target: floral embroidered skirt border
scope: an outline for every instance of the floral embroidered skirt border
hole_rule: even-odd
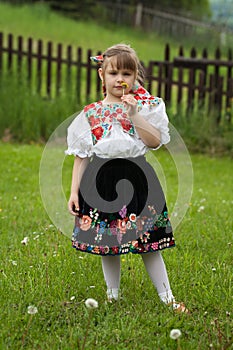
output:
[[[75,224],[72,239],[72,246],[78,250],[98,255],[112,255],[125,254],[130,252],[139,254],[143,253],[152,252],[175,246],[175,243],[168,215],[164,194],[159,181],[155,172],[151,165],[146,161],[145,157],[105,159],[94,156],[92,160],[87,167],[82,177],[79,193],[79,203],[80,207],[79,214],[75,219]]]

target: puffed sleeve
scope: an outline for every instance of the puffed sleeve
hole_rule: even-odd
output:
[[[158,149],[161,145],[169,143],[170,139],[169,128],[168,126],[169,122],[164,101],[160,98],[158,98],[156,104],[154,105],[144,105],[140,112],[139,113],[153,126],[160,131],[161,136],[160,143]]]
[[[84,111],[81,112],[81,113],[77,115],[68,128],[67,135],[67,143],[68,147],[66,151],[65,150],[65,154],[78,156],[82,158],[88,157],[92,156],[92,150],[93,146],[91,132],[89,124],[85,115]]]

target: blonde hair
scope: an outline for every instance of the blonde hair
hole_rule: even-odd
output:
[[[144,69],[138,58],[136,53],[135,50],[128,45],[124,44],[118,44],[108,48],[103,54],[103,59],[102,68],[103,74],[104,74],[106,67],[109,62],[109,58],[115,57],[116,59],[116,65],[117,69],[127,69],[131,70],[135,72],[135,77],[140,84],[143,85],[145,77],[145,74]]]

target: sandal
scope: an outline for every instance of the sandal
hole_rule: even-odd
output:
[[[188,310],[183,302],[173,302],[175,301],[168,303],[167,305],[172,307],[172,309],[175,313],[179,314],[181,313],[190,314],[190,311]]]

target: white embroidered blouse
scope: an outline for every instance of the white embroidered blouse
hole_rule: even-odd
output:
[[[123,105],[119,103],[106,104],[101,101],[86,106],[75,118],[69,127],[67,139],[68,148],[65,153],[68,155],[74,155],[83,158],[95,155],[102,158],[122,158],[135,157],[144,155],[149,149],[141,140],[132,122],[128,117]],[[164,103],[162,99],[157,97],[151,96],[143,87],[139,86],[134,92],[134,96],[138,103],[138,107],[139,115],[160,131],[160,144],[157,149],[162,145],[168,143],[170,139],[168,124],[169,123]]]

